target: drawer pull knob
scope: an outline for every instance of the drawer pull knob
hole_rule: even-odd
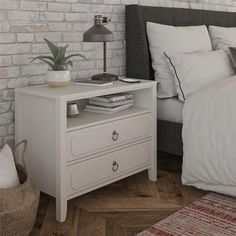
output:
[[[115,131],[113,131],[112,135],[112,139],[113,141],[117,141],[119,136],[119,134]]]
[[[119,166],[117,162],[115,160],[113,163],[112,169],[115,173],[119,168]]]

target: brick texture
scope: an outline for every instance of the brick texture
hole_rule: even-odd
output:
[[[108,44],[108,71],[122,75],[125,73],[125,36],[124,31],[125,27],[124,6],[127,4],[136,4],[156,6],[177,7],[215,10],[226,11],[236,11],[236,0],[39,0],[0,0],[0,147],[7,143],[12,143],[14,139],[14,87],[26,86],[44,83],[47,66],[38,62],[31,64],[31,58],[43,53],[48,53],[48,49],[43,41],[43,38],[51,39],[61,45],[70,44],[69,52],[78,53],[82,53],[89,59],[85,62],[79,58],[75,60],[74,67],[71,69],[73,78],[79,77],[84,78],[102,71],[102,43],[88,43],[82,42],[82,33],[93,24],[93,16],[97,11],[112,18],[112,21],[109,27],[114,33],[116,41]]]

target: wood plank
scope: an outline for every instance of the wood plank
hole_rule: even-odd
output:
[[[106,199],[106,201],[103,200],[105,199],[84,200],[78,201],[78,207],[82,208],[89,212],[110,212],[108,211],[116,212],[135,211],[139,212],[143,211],[168,210],[174,210],[179,208],[182,206],[174,204],[171,202],[153,197],[129,197],[131,198],[111,199]]]
[[[91,214],[83,210],[81,210],[79,216],[78,232],[77,235],[80,236],[87,236],[85,235],[94,236],[101,236],[106,235],[106,220],[98,215],[94,214]]]

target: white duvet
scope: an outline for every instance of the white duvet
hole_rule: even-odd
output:
[[[234,77],[216,82],[198,91],[189,97],[184,106],[183,117],[183,135],[184,151],[182,177],[182,183],[186,185],[191,185],[204,190],[209,190],[234,196],[236,196],[236,75]]]

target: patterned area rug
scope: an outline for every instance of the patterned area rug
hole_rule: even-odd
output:
[[[140,233],[136,236],[184,236],[236,236],[236,198],[232,198],[227,196],[211,193],[196,201],[189,206],[182,209],[156,224]]]

